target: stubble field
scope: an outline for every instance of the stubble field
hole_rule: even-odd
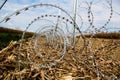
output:
[[[31,45],[33,41],[32,38],[27,39],[23,41],[22,48],[20,55],[21,60],[20,61],[18,60],[19,54],[19,49],[20,41],[11,41],[9,45],[7,47],[0,51],[0,58],[1,56],[0,63],[0,79],[13,80],[18,79],[29,80],[33,79],[31,80],[95,80],[99,79],[106,80],[114,80],[112,79],[119,80],[120,78],[120,40],[118,39],[112,39],[88,38],[85,39],[85,44],[83,40],[79,39],[79,40],[76,38],[77,43],[76,43],[74,47],[68,46],[67,47],[66,51],[63,58],[58,62],[54,60],[57,60],[61,55],[62,48],[61,50],[59,45],[58,48],[55,49],[54,47],[55,45],[51,47],[46,44],[45,46],[44,36],[40,41],[39,43],[40,47],[38,52],[35,52],[33,45]],[[56,64],[50,67],[46,68],[45,68],[41,66],[37,66],[36,64],[48,65],[46,64],[52,65],[50,64],[54,63]],[[41,54],[42,56],[38,55]],[[29,57],[28,55],[29,52]],[[19,69],[20,66],[20,71]]]

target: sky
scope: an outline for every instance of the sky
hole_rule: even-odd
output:
[[[88,4],[92,1],[93,1],[92,9],[91,9],[94,16],[94,22],[93,22],[95,27],[98,28],[102,27],[107,21],[109,18],[111,13],[110,12],[110,7],[107,1],[111,1],[110,0],[78,0],[77,9],[76,22],[78,25],[80,27],[83,21],[83,25],[81,29],[82,30],[87,30],[88,26],[89,26],[88,17],[88,7],[87,2]],[[44,14],[51,14],[64,16],[70,20],[72,19],[67,15],[67,14],[60,10],[59,9],[48,6],[43,6],[41,7],[33,8],[27,11],[21,11],[21,14],[17,15],[18,16],[14,15],[10,16],[11,19],[7,22],[1,22],[0,25],[1,26],[16,29],[25,30],[28,24],[35,18]],[[4,19],[5,17],[10,15],[16,11],[21,9],[27,6],[29,6],[35,4],[43,3],[47,3],[59,6],[70,14],[71,17],[74,18],[74,14],[75,10],[74,8],[75,0],[8,0],[4,6],[0,11],[0,21]],[[110,22],[106,27],[109,31],[120,30],[120,0],[112,0],[112,4],[113,12],[112,18]],[[34,23],[29,29],[30,31],[37,30],[40,26],[48,24],[52,24],[49,22],[44,21],[46,20],[41,20],[41,21]],[[55,24],[57,21],[57,19],[55,18],[44,18],[47,19],[51,19]],[[65,26],[65,25],[61,23],[61,26]],[[5,0],[1,0],[0,3],[3,3],[1,2]],[[71,25],[68,23],[69,26],[73,26]],[[82,19],[80,18],[81,16],[82,18]],[[71,27],[70,29],[72,29]]]

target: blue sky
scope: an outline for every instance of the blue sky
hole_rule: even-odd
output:
[[[31,4],[46,3],[53,4],[59,6],[64,9],[73,17],[74,15],[74,1],[76,0],[8,0],[4,7],[0,10],[0,16],[1,16],[0,20],[4,19],[4,17],[13,13],[17,10],[18,10],[25,7],[26,6],[33,5]],[[109,17],[110,9],[109,11],[109,6],[105,0],[78,0],[78,4],[77,13],[78,15],[82,16],[83,21],[84,23],[83,27],[89,26],[87,16],[87,10],[84,8],[88,8],[88,7],[85,2],[88,2],[93,1],[93,5],[92,8],[94,16],[94,25],[97,27],[101,27],[106,21]],[[28,11],[21,14],[16,17],[16,16],[11,17],[12,19],[12,20],[6,23],[0,23],[1,26],[7,27],[15,29],[19,29],[24,30],[27,25],[27,23],[28,23],[36,17],[40,15],[45,13],[46,15],[46,13],[51,14],[61,14],[62,16],[66,16],[66,15],[57,9],[45,7],[41,7],[43,8],[39,8],[28,10]],[[120,28],[120,15],[119,15],[114,12],[120,13],[120,0],[112,0],[113,4],[113,9],[115,12],[114,11],[113,16],[110,23],[109,23],[107,27],[111,29],[111,28],[115,29],[113,28]],[[77,15],[77,24],[81,24],[80,19]],[[34,27],[38,26],[42,24],[42,22],[40,23],[36,23]],[[29,28],[32,30],[33,30],[33,28]]]

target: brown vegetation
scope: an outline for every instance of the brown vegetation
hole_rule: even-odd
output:
[[[119,51],[120,53],[120,46],[119,48],[120,42],[120,40],[101,39],[95,38],[90,40],[91,44],[92,45],[90,50],[88,45],[87,44],[82,52],[81,49],[82,45],[81,41],[77,43],[74,49],[70,47],[67,48],[67,51],[64,57],[61,61],[56,64],[58,65],[53,66],[50,68],[41,68],[41,67],[30,64],[30,63],[26,55],[27,51],[28,43],[30,43],[30,39],[26,39],[23,43],[23,47],[22,48],[20,65],[21,69],[20,73],[19,74],[18,66],[19,43],[19,41],[17,42],[11,42],[7,47],[0,51],[0,58],[1,56],[0,63],[0,79],[20,79],[20,75],[21,73],[21,77],[23,80],[26,79],[30,79],[37,80],[35,79],[42,80],[83,80],[98,80],[99,78],[97,75],[98,72],[96,70],[97,67],[93,62],[93,56],[91,52],[90,51],[91,50],[95,53],[94,55],[96,60],[96,64],[98,65],[99,69],[100,78],[102,79],[105,80],[120,79],[120,68],[119,63],[120,65],[120,60],[119,55],[120,57]],[[41,62],[40,58],[35,58],[35,54],[34,50],[31,50],[35,48],[31,45],[30,48],[30,57],[34,57],[31,60],[38,63],[42,63]],[[47,45],[46,47],[44,54],[46,55],[49,53],[45,53],[45,52],[48,51]],[[48,52],[51,54],[53,50],[52,50]],[[54,50],[55,51],[53,53],[58,52]],[[58,55],[60,54],[56,54],[56,56]],[[89,41],[89,40],[90,39],[86,40]],[[45,46],[44,47],[45,49]]]
[[[11,40],[16,41],[20,39],[21,39],[23,32],[24,31],[11,29],[8,28],[0,27],[0,50],[7,46]],[[31,32],[26,32],[25,36],[23,37],[27,38],[32,36],[34,34]]]
[[[12,29],[3,27],[0,27],[0,33],[4,32],[5,33],[13,33],[22,34],[23,32],[24,31]],[[26,32],[26,34],[30,34],[30,35],[34,33],[32,32]]]
[[[91,34],[84,35],[89,38],[92,36],[92,38],[97,38],[110,39],[120,39],[120,32],[108,32],[110,33],[100,32],[102,33],[97,33],[93,35]]]

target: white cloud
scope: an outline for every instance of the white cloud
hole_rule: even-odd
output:
[[[59,6],[64,9],[70,14],[73,16],[74,14],[74,5],[73,5],[75,0],[7,0],[10,2],[7,2],[3,9],[0,12],[0,16],[3,16],[0,19],[6,15],[6,14],[10,14],[16,11],[17,10],[22,8],[28,5],[34,4],[37,3],[45,3],[54,4],[58,6]],[[40,8],[32,9],[28,11],[23,13],[16,17],[12,17],[15,22],[16,20],[16,23],[20,26],[22,27],[20,28],[25,28],[22,26],[25,26],[27,22],[31,22],[29,21],[33,19],[37,16],[41,14],[47,13],[50,14],[55,14],[53,13],[57,14],[58,13],[59,15],[59,10],[52,8],[42,7],[44,8]],[[94,0],[94,5],[93,3],[92,9],[94,16],[95,21],[94,22],[96,26],[100,24],[97,23],[104,23],[104,21],[106,21],[109,17],[110,10],[109,9],[106,5],[102,4],[104,3],[106,4],[104,0]],[[83,20],[85,23],[85,24],[89,24],[87,23],[86,23],[88,20],[87,15],[88,17],[87,13],[87,9],[83,9],[89,7],[84,3],[85,1],[89,2],[93,0],[78,0],[78,5],[80,6],[78,9],[78,14],[82,16]],[[118,0],[113,0],[113,8],[115,11],[120,12],[119,7],[120,7],[119,3],[120,1]],[[116,23],[120,22],[120,15],[114,14],[113,15],[113,19],[112,17],[111,23],[114,22],[112,23],[116,22]],[[78,24],[79,24],[79,19],[77,20]],[[79,8],[82,7],[83,7],[85,8]],[[115,25],[118,26],[120,25]]]

